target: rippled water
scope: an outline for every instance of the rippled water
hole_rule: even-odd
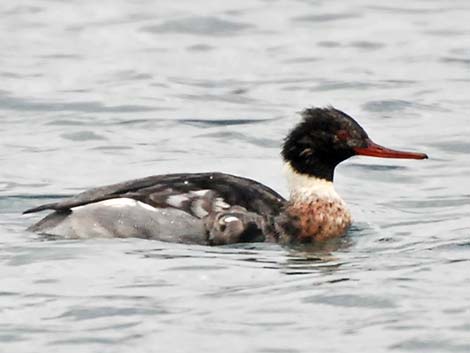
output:
[[[466,1],[398,1],[388,4],[368,0],[330,1],[90,1],[26,1],[0,3],[0,83],[0,351],[17,352],[274,352],[470,352],[470,203],[469,162],[470,4]],[[294,113],[307,106],[332,104],[356,117],[379,144],[426,152],[432,157],[426,161],[406,161],[354,158],[337,169],[337,188],[351,207],[356,223],[345,238],[311,249],[288,249],[266,244],[216,248],[134,240],[45,241],[23,230],[41,215],[21,216],[22,210],[90,187],[160,173],[216,170],[252,177],[285,194],[286,188],[280,168],[279,145],[286,132],[299,119]]]

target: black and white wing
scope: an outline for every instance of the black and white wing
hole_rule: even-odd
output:
[[[133,201],[158,211],[167,216],[177,217],[180,224],[183,219],[198,220],[189,222],[189,227],[201,223],[207,235],[207,242],[213,244],[223,244],[244,241],[262,241],[269,223],[269,219],[279,214],[285,202],[283,197],[271,189],[255,181],[249,179],[221,173],[195,173],[193,174],[177,174],[159,175],[91,189],[65,200],[39,206],[25,211],[24,213],[31,213],[46,210],[53,210],[64,219],[74,210],[83,208],[88,205],[95,206],[105,201],[119,199]],[[139,222],[138,218],[134,215],[135,222]],[[141,211],[140,216],[144,215],[145,211]]]

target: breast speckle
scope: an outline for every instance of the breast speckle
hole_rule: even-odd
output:
[[[351,216],[345,205],[341,201],[317,199],[309,203],[290,203],[286,209],[286,213],[279,223],[280,233],[280,241],[285,243],[300,242],[304,243],[327,239],[340,236],[345,234],[351,223]]]

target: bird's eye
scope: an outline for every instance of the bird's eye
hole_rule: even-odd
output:
[[[338,131],[336,135],[339,140],[344,141],[348,140],[350,137],[349,133],[345,130],[341,130],[339,131]]]

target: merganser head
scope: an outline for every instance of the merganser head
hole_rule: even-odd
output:
[[[289,133],[284,142],[282,153],[285,162],[289,163],[296,173],[333,181],[335,167],[341,162],[355,155],[362,155],[386,158],[417,159],[427,159],[427,154],[400,151],[389,149],[374,143],[363,129],[354,119],[343,112],[332,107],[326,108],[309,108],[302,112],[303,120]]]

